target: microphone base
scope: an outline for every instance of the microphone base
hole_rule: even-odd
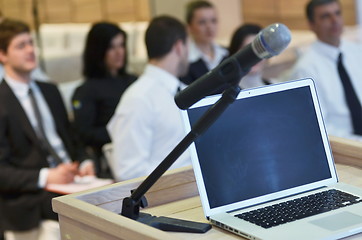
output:
[[[164,231],[177,232],[200,233],[205,233],[209,230],[211,229],[211,225],[207,223],[203,223],[184,220],[172,218],[164,217],[158,217],[145,213],[140,213],[138,218],[135,220],[137,221],[153,227]]]
[[[211,229],[211,224],[190,221],[177,219],[173,218],[163,217],[156,217],[149,214],[140,212],[140,207],[144,208],[148,205],[145,196],[142,196],[139,202],[134,201],[132,198],[128,197],[124,198],[123,201],[122,211],[120,214],[124,216],[134,220],[164,231],[178,232],[199,233],[204,233]]]

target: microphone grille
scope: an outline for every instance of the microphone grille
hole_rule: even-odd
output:
[[[287,47],[291,40],[291,35],[290,30],[283,24],[279,23],[275,23],[270,25],[262,30],[257,36],[251,45],[254,52],[258,57],[262,59],[269,58],[273,56],[277,55],[281,52]]]

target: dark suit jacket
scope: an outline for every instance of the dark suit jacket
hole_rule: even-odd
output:
[[[181,81],[186,84],[189,85],[204,75],[209,71],[207,67],[205,62],[201,59],[198,60],[190,64],[188,72],[186,76],[180,78]],[[223,86],[219,86],[221,87],[210,93],[209,95],[219,94],[223,92],[226,89],[227,85]],[[225,60],[228,57],[224,57],[221,62]]]
[[[199,59],[199,60],[192,63],[190,63],[189,68],[187,75],[179,79],[182,81],[182,82],[188,85],[190,84],[205,74],[209,71],[207,67],[205,62],[201,59]]]
[[[57,215],[51,210],[51,198],[57,196],[38,188],[38,178],[40,169],[48,166],[45,153],[40,146],[40,143],[28,119],[26,114],[18,100],[6,82],[2,81],[0,85],[0,216],[1,226],[6,230],[28,230],[38,226],[41,219],[57,219]],[[73,160],[83,160],[86,156],[82,148],[78,148],[79,145],[74,137],[61,96],[58,90],[53,84],[38,82],[37,83],[51,111],[57,131],[64,144],[66,149]]]
[[[106,126],[113,115],[123,93],[136,79],[136,76],[126,74],[115,77],[111,77],[87,79],[83,84],[76,89],[72,97],[72,101],[74,117],[74,125],[82,141],[94,151],[94,161],[98,178],[99,177],[113,178],[108,167],[105,170],[103,166],[108,164],[104,160],[102,146],[107,143],[111,142]]]

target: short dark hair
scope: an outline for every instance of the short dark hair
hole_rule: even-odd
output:
[[[311,0],[306,6],[306,15],[309,22],[313,22],[314,20],[314,12],[315,8],[319,6],[336,2],[339,3],[339,0]]]
[[[4,19],[0,24],[0,50],[1,50],[6,53],[12,39],[19,34],[24,33],[29,33],[30,31],[30,27],[24,22],[18,20],[8,19]]]
[[[237,28],[232,36],[231,41],[229,47],[229,54],[232,55],[237,52],[240,48],[241,45],[244,41],[247,36],[250,35],[258,34],[262,29],[261,26],[260,26],[256,24],[252,24],[246,23]]]
[[[192,1],[187,4],[186,7],[186,17],[185,17],[187,24],[190,24],[193,18],[194,12],[199,9],[204,8],[214,8],[214,5],[211,3],[207,1],[199,0],[195,0],[197,1]]]
[[[146,31],[145,36],[145,41],[147,49],[148,57],[150,59],[157,59],[162,57],[169,53],[175,43],[179,40],[182,40],[185,44],[187,39],[187,34],[185,26],[181,22],[175,18],[170,16],[159,16],[152,19]]]
[[[127,50],[126,48],[127,36],[126,32],[122,30],[119,26],[114,23],[108,22],[98,22],[93,24],[87,36],[84,50],[83,55],[83,73],[86,78],[103,78],[109,75],[105,61],[105,56],[107,51],[110,47],[112,39],[119,34],[123,35],[124,39],[125,49],[126,52],[124,66],[117,73],[121,75],[125,73],[127,62]]]

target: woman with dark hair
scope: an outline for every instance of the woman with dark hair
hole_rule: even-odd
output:
[[[112,142],[106,129],[106,125],[112,116],[121,97],[126,88],[136,79],[136,76],[131,75],[126,72],[127,62],[127,56],[126,45],[127,37],[126,33],[115,24],[107,22],[100,22],[94,24],[88,34],[86,41],[83,57],[83,73],[85,77],[85,81],[81,86],[77,88],[72,98],[72,103],[74,115],[74,124],[83,142],[93,150],[95,156],[97,175],[100,177],[111,177],[110,172],[102,153],[102,146],[107,143]]]
[[[262,29],[259,25],[255,24],[244,24],[236,29],[231,39],[229,47],[229,54],[232,55],[253,41],[256,36]],[[243,89],[261,86],[264,85],[268,85],[272,83],[268,80],[263,78],[263,71],[265,64],[264,60],[253,66],[248,74],[240,80],[239,86]]]

